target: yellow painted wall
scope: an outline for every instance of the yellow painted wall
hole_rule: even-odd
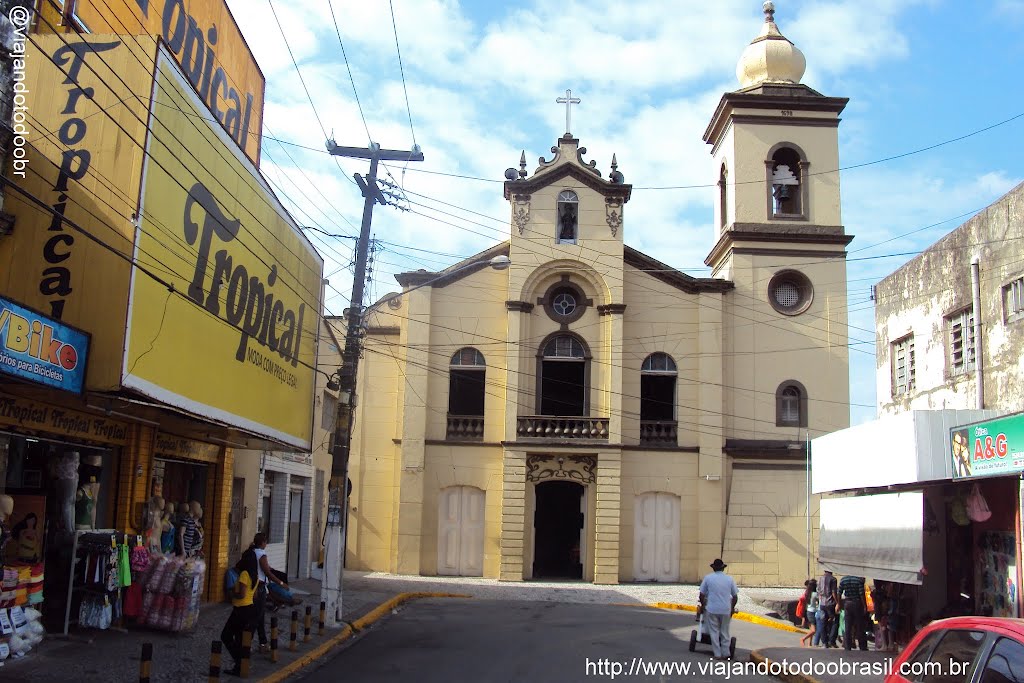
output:
[[[812,402],[808,411],[809,427],[815,435],[848,427],[848,362],[845,266],[844,259],[814,257],[734,256],[732,269],[737,290],[725,300],[727,319],[725,350],[732,362],[723,365],[726,389],[725,398],[726,430],[740,438],[782,438],[804,440],[807,434],[794,427],[776,427],[775,391],[784,380],[796,379],[804,385]],[[777,271],[791,268],[798,269],[810,279],[814,290],[813,301],[806,312],[796,317],[778,314],[768,303],[768,284]]]
[[[685,582],[699,581],[706,572],[703,568],[711,561],[697,555],[696,546],[698,535],[698,510],[697,489],[702,483],[697,478],[697,453],[662,453],[647,451],[628,451],[623,453],[622,461],[620,539],[620,581],[630,581],[634,579],[634,554],[636,497],[642,494],[652,492],[666,492],[680,497],[680,579]]]
[[[422,546],[421,573],[434,576],[437,572],[437,560],[439,496],[443,489],[453,486],[471,486],[485,491],[485,517],[483,571],[484,576],[497,577],[500,566],[502,476],[502,449],[496,446],[471,448],[438,445],[428,447],[424,474],[425,479],[432,484],[425,489],[422,523],[423,542]]]
[[[724,553],[730,566],[729,571],[737,581],[747,586],[800,586],[806,578],[812,578],[817,568],[817,557],[811,556],[810,577],[807,571],[806,539],[807,533],[805,472],[801,471],[771,471],[735,470],[729,504]],[[818,519],[818,496],[811,496],[812,549],[817,536]]]
[[[786,142],[796,145],[807,155],[810,165],[807,170],[810,205],[808,213],[808,223],[820,225],[842,225],[839,186],[839,174],[831,172],[839,168],[837,137],[836,128],[824,126],[786,126],[783,118],[777,124],[753,124],[733,125],[725,136],[734,138],[729,145],[722,145],[721,152],[733,151],[732,163],[734,170],[730,180],[734,205],[730,209],[730,222],[761,223],[768,221],[765,161],[771,148],[777,143]],[[788,225],[794,221],[771,220],[772,225]],[[745,110],[744,114],[755,114],[757,110]],[[834,113],[822,118],[836,119]],[[720,163],[720,155],[716,155],[716,161]]]
[[[367,336],[357,382],[358,407],[349,466],[349,476],[353,483],[353,492],[349,502],[349,529],[347,541],[347,566],[354,569],[392,570],[392,548],[397,496],[397,476],[400,460],[400,449],[394,440],[400,433],[401,416],[399,399],[403,377],[400,363],[395,358],[401,355],[397,335]],[[371,327],[397,325],[398,319],[386,305],[383,312],[372,313],[369,318]],[[345,332],[344,323],[332,320],[332,326],[342,345]]]

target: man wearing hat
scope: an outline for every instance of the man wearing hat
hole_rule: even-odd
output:
[[[700,585],[700,604],[711,641],[714,659],[725,660],[729,658],[730,640],[729,625],[737,603],[738,589],[733,578],[725,574],[724,569],[728,566],[719,558],[713,561],[710,566],[713,571],[705,576]]]

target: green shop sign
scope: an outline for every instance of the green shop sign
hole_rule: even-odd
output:
[[[953,428],[950,432],[952,467],[954,479],[1015,473],[1024,471],[1024,413],[991,421]]]

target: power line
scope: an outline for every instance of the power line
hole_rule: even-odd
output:
[[[413,126],[412,116],[409,101],[407,86],[402,59],[393,4],[393,0],[389,0],[389,5],[391,16],[396,49],[402,82],[408,116],[410,130],[414,147],[417,147],[415,132]]]
[[[351,67],[344,44],[333,6],[332,0],[327,0],[328,5],[338,40],[349,77],[356,104],[366,132],[368,143],[372,142],[372,137],[370,133],[359,97]],[[321,152],[330,153],[325,150],[316,150]]]

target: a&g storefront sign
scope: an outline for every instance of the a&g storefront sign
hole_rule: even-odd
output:
[[[0,297],[0,373],[9,375],[59,389],[79,393],[83,390],[89,341],[89,335],[3,297]]]
[[[950,437],[953,478],[958,479],[971,477],[1013,474],[1024,470],[1024,413],[999,419],[951,429]]]

